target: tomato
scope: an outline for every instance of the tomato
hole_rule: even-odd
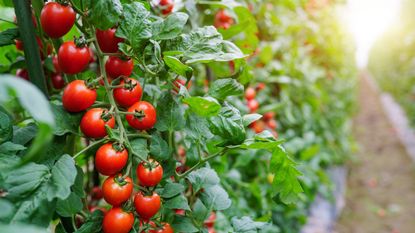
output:
[[[105,65],[105,69],[107,74],[110,78],[116,78],[120,76],[124,76],[129,77],[132,73],[134,66],[133,60],[131,59],[124,59],[114,56],[110,56]]]
[[[259,107],[259,104],[257,100],[253,99],[252,99],[248,101],[247,105],[250,111],[250,113],[252,113],[256,112]]]
[[[62,76],[63,75],[57,74],[53,74],[51,77],[52,84],[54,88],[59,90],[63,88],[65,86],[65,82]]]
[[[163,176],[163,169],[161,165],[156,161],[152,159],[150,159],[148,163],[144,162],[142,162],[138,165],[136,170],[137,178],[139,182],[140,185],[147,187],[152,187],[157,185],[161,180]]]
[[[175,214],[184,216],[185,214],[185,210],[183,209],[176,209],[175,212]]]
[[[18,77],[26,80],[29,81],[29,75],[27,70],[25,69],[17,69],[16,72],[16,76]]]
[[[160,6],[162,10],[161,11],[163,15],[166,15],[171,13],[174,7],[174,1],[172,0],[160,0],[159,5]]]
[[[115,101],[121,106],[124,107],[129,107],[140,100],[142,95],[142,89],[140,84],[137,80],[130,78],[126,78],[122,80],[121,79],[120,85],[124,85],[124,87],[114,89],[113,93]]]
[[[15,43],[15,45],[17,50],[24,51],[23,42],[21,40],[17,40],[16,38]]]
[[[138,192],[135,196],[134,201],[134,203],[136,211],[140,217],[144,220],[148,220],[152,218],[159,210],[161,206],[161,201],[160,197],[157,193],[153,192],[151,196],[145,196],[142,192]]]
[[[274,117],[275,116],[274,112],[266,112],[263,116],[263,120],[266,121],[272,120]]]
[[[76,14],[72,7],[68,5],[62,5],[58,3],[54,2],[47,2],[44,6],[41,12],[40,18],[40,22],[43,30],[49,37],[53,38],[57,38],[61,37],[70,31],[75,22]]]
[[[43,49],[44,48],[43,44],[41,40],[38,36],[36,36],[36,40],[39,48],[40,56],[41,54],[41,59],[43,60],[45,56]],[[16,45],[16,49],[21,50],[19,51],[24,51],[24,46],[22,41],[20,40],[15,40]],[[53,50],[53,48],[51,44],[47,44],[47,55],[49,55]]]
[[[63,43],[59,49],[58,54],[58,62],[61,69],[64,73],[71,74],[76,74],[84,70],[88,65],[91,57],[89,47],[77,47],[73,41],[69,41]]]
[[[228,29],[234,22],[233,18],[228,14],[225,10],[221,9],[216,14],[214,18],[214,26],[217,28]]]
[[[129,233],[133,226],[134,222],[134,217],[133,213],[124,211],[123,209],[119,207],[115,207],[108,211],[105,215],[102,224],[102,229],[104,233]]]
[[[129,109],[128,107],[128,112],[132,113],[136,112],[137,113],[142,113],[142,116],[137,116],[130,114],[126,115],[126,119],[130,126],[136,129],[141,130],[145,130],[150,129],[155,125],[156,121],[156,111],[153,105],[145,101],[140,101],[132,105]]]
[[[127,177],[123,178],[121,173],[120,175],[112,176],[108,177],[104,182],[102,186],[105,201],[110,204],[114,206],[119,206],[123,203],[127,201],[130,197],[132,193],[133,189],[133,183],[131,178]]]
[[[81,120],[80,125],[81,130],[86,137],[93,138],[101,138],[106,136],[107,134],[106,130],[105,125],[107,125],[111,128],[114,128],[115,124],[115,120],[113,116],[108,114],[107,110],[106,109],[98,108],[92,108],[85,113]]]
[[[265,123],[262,121],[257,121],[252,123],[248,126],[256,133],[260,133],[265,130]]]
[[[97,96],[96,90],[88,88],[84,80],[74,80],[68,84],[65,88],[63,92],[62,99],[63,106],[67,111],[72,112],[78,112],[83,111],[93,105],[96,100]]]
[[[58,58],[57,56],[53,56],[52,59],[53,64],[55,71],[55,73],[61,73],[62,71],[59,65]]]
[[[180,91],[180,87],[185,85],[187,90],[188,89],[191,87],[192,83],[192,81],[189,81],[187,85],[187,86],[186,85],[187,80],[178,78],[173,81],[174,86],[178,88]],[[176,93],[178,93],[178,91],[174,90],[172,90]]]
[[[90,193],[92,201],[93,200],[99,200],[103,198],[103,192],[101,188],[97,186],[96,186],[92,188]]]
[[[213,228],[208,228],[208,233],[216,233],[216,230],[212,227]]]
[[[208,218],[209,219],[207,219],[204,221],[204,225],[209,228],[213,228],[214,226],[214,224],[216,220],[216,213],[212,211]]]
[[[117,174],[127,164],[128,158],[128,151],[124,148],[118,145],[114,145],[114,144],[110,142],[101,146],[97,151],[95,157],[95,165],[98,172],[104,175],[111,176]]]
[[[269,128],[274,129],[277,127],[277,122],[273,119],[270,120],[266,122],[266,123]]]
[[[265,88],[265,84],[261,82],[261,83],[258,84],[256,88],[256,91],[260,91],[264,89]]]
[[[234,73],[235,71],[235,62],[233,61],[229,61],[229,68],[231,73]]]
[[[248,101],[254,99],[256,96],[256,92],[254,88],[250,87],[248,87],[245,91],[245,97]]]
[[[114,53],[118,52],[118,43],[120,43],[124,41],[124,39],[115,36],[116,28],[109,28],[111,29],[103,30],[97,29],[96,31],[96,35],[97,41],[102,52],[109,53]]]
[[[148,232],[151,233],[174,233],[174,231],[172,227],[171,227],[169,223],[161,223],[162,226],[157,228],[158,227],[155,227],[156,229],[149,230]],[[155,225],[154,223],[150,225]]]

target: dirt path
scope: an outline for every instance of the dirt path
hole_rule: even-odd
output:
[[[362,78],[360,82],[359,99],[360,108],[354,122],[354,133],[359,145],[359,151],[354,162],[349,164],[349,173],[345,207],[335,229],[335,233],[415,233],[415,173],[414,164],[398,140],[381,107],[377,93],[370,86],[367,78]]]

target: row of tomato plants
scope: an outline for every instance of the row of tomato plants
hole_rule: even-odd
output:
[[[353,78],[351,52],[347,50],[347,37],[332,18],[335,3],[317,4],[313,1],[214,2],[173,1],[148,2],[100,0],[95,2],[80,0],[52,2],[32,1],[32,5],[14,2],[17,21],[4,23],[8,29],[2,32],[4,52],[10,63],[2,68],[6,74],[17,69],[17,75],[33,82],[42,91],[43,95],[27,83],[15,78],[2,77],[0,85],[5,96],[0,96],[4,103],[0,116],[2,129],[0,175],[3,198],[0,203],[6,210],[2,217],[3,227],[8,230],[36,227],[53,229],[57,232],[236,232],[297,232],[306,220],[307,209],[317,192],[329,193],[329,182],[324,170],[328,165],[341,162],[350,151],[348,131],[348,122],[352,99]],[[285,138],[284,149],[277,138]],[[288,154],[301,161],[298,166]],[[17,50],[24,48],[24,60]]]

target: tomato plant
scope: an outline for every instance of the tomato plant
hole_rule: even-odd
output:
[[[39,0],[6,2],[0,2],[2,7],[16,14],[17,23],[2,21],[0,27],[6,29],[0,33],[5,63],[0,80],[0,191],[3,197],[0,201],[5,210],[0,219],[0,231],[20,232],[24,229],[53,229],[57,232],[271,232],[297,232],[304,221],[307,209],[317,192],[330,190],[324,168],[342,160],[351,150],[347,124],[352,103],[353,73],[349,61],[353,55],[345,47],[346,40],[332,17],[335,2],[328,5],[329,11],[310,10],[302,1],[213,2],[169,1],[72,0],[43,2]],[[33,27],[32,15],[42,27]],[[7,75],[17,72],[22,79]],[[296,17],[300,11],[305,17]],[[329,46],[321,41],[331,41]]]

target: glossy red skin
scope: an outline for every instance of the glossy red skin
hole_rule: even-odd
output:
[[[106,136],[107,134],[105,127],[105,125],[107,125],[111,128],[115,128],[115,118],[112,116],[109,120],[105,122],[101,117],[105,109],[99,108],[92,108],[85,113],[81,120],[80,124],[80,128],[83,133],[86,137],[93,138],[101,138]]]
[[[105,68],[106,72],[109,77],[114,79],[120,76],[124,76],[129,77],[132,73],[134,66],[133,60],[132,59],[124,60],[118,57],[114,56],[110,56],[105,65]]]
[[[69,74],[76,74],[83,71],[88,65],[90,61],[91,57],[90,51],[88,47],[83,47],[81,48],[77,47],[73,41],[69,41],[63,43],[59,49],[58,54],[58,63],[62,71],[63,72]]]
[[[29,75],[27,70],[25,69],[17,69],[16,72],[16,76],[18,77],[26,80],[29,81]]]
[[[151,160],[149,162],[154,164],[155,167],[153,169],[147,168],[145,166],[145,162],[141,162],[137,167],[136,172],[138,181],[141,186],[150,187],[156,186],[161,180],[163,176],[163,168],[157,161]]]
[[[17,40],[17,38],[15,41],[16,49],[22,51],[24,50],[23,43],[21,40]]]
[[[148,232],[151,233],[174,233],[174,231],[172,227],[171,227],[169,223],[162,223],[162,227],[158,229],[149,230]],[[152,225],[154,225],[153,223]]]
[[[51,77],[52,84],[54,88],[59,90],[63,88],[65,86],[65,82],[61,74],[55,73],[57,74],[53,74]]]
[[[102,224],[102,229],[104,233],[129,233],[133,226],[134,222],[134,217],[133,213],[126,212],[119,207],[115,207],[108,211],[105,215]]]
[[[95,165],[98,172],[102,174],[107,176],[111,176],[117,174],[118,172],[124,168],[127,163],[128,159],[128,151],[125,149],[121,151],[117,151],[113,148],[113,144],[111,143],[107,143],[103,145],[97,150],[95,157]]]
[[[96,186],[92,188],[91,191],[90,196],[91,194],[91,199],[94,200],[99,200],[103,198],[103,192],[101,188],[97,186]]]
[[[259,107],[259,104],[257,100],[253,99],[251,100],[249,100],[247,104],[248,107],[250,111],[250,113],[252,113],[256,112]]]
[[[118,43],[125,41],[123,40],[125,39],[121,38],[115,36],[116,28],[111,28],[106,30],[102,30],[96,29],[96,35],[99,46],[102,52],[109,53],[114,53],[118,52]]]
[[[58,58],[57,56],[53,56],[52,59],[53,64],[55,71],[55,73],[61,73],[62,71],[59,65]]]
[[[273,119],[275,115],[273,112],[266,112],[263,116],[264,121],[268,121]]]
[[[270,120],[266,122],[266,123],[269,128],[274,129],[277,127],[277,122],[273,119]]]
[[[204,225],[209,228],[213,228],[216,220],[216,214],[215,212],[211,212],[211,213],[208,218],[208,220],[207,218],[204,222]]]
[[[155,124],[157,119],[156,118],[156,111],[154,107],[149,103],[145,101],[140,101],[132,105],[129,109],[128,107],[128,112],[143,111],[145,115],[140,119],[139,119],[133,115],[126,115],[126,119],[130,126],[136,129],[140,130],[144,130],[151,129]]]
[[[65,6],[55,2],[47,2],[44,6],[41,12],[40,19],[41,25],[43,30],[49,37],[53,38],[57,38],[61,37],[70,31],[70,30],[74,24],[76,18],[76,14],[70,5]]]
[[[114,89],[113,93],[115,101],[121,106],[127,108],[129,107],[140,100],[142,95],[142,89],[140,84],[137,80],[130,78],[128,78],[135,87],[130,90],[131,89],[125,88],[118,88]],[[120,85],[122,85],[126,82],[123,80],[121,80]]]
[[[171,13],[174,7],[174,1],[172,0],[160,0],[159,4],[162,8],[163,10],[161,11],[163,15],[166,15]]]
[[[144,194],[140,192],[135,195],[134,202],[135,207],[136,211],[140,217],[144,220],[148,220],[152,218],[159,210],[161,206],[161,201],[160,197],[157,193],[153,192],[154,193],[150,196],[144,196]]]
[[[250,87],[248,87],[245,92],[245,97],[248,101],[254,99],[256,96],[256,92],[254,88]]]
[[[68,84],[65,88],[63,92],[62,99],[63,106],[67,111],[72,112],[78,112],[83,111],[93,105],[97,98],[97,94],[95,89],[90,89],[86,86],[85,81],[81,80],[74,80]]]
[[[129,199],[132,193],[133,189],[133,183],[131,177],[127,177],[123,180],[127,183],[123,185],[120,184],[115,180],[117,176],[109,176],[104,182],[102,186],[105,201],[113,206],[119,206],[125,202]],[[118,176],[122,176],[120,173]]]
[[[221,9],[216,14],[214,20],[214,26],[217,28],[228,29],[233,23],[234,25],[234,21],[233,19],[225,10]]]

